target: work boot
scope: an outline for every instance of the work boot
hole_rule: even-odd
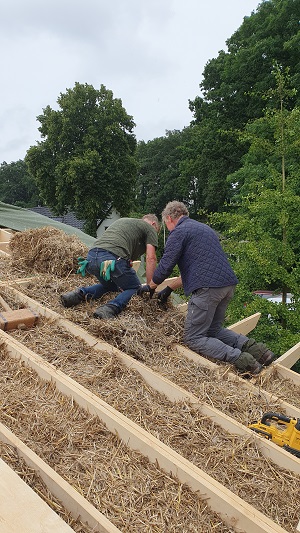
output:
[[[234,363],[234,364],[238,371],[245,373],[249,372],[252,375],[256,375],[260,373],[262,371],[263,367],[250,353],[246,352],[241,352],[240,356],[239,357]]]
[[[60,297],[62,305],[67,308],[75,306],[85,301],[85,296],[83,292],[79,289],[74,290],[61,295]]]
[[[106,304],[102,306],[101,306],[94,311],[93,316],[95,318],[99,318],[106,319],[113,318],[118,315],[121,311],[118,306],[117,306],[113,304]]]
[[[253,339],[249,338],[243,346],[241,350],[249,353],[261,364],[265,366],[269,365],[274,361],[276,357],[274,353],[270,350],[269,350],[265,344],[261,342],[257,342]]]

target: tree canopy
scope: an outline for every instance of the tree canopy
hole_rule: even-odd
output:
[[[300,250],[299,240],[300,224],[300,188],[299,184],[300,160],[300,107],[289,110],[285,105],[294,91],[288,88],[290,79],[287,73],[278,68],[273,72],[277,87],[266,93],[267,98],[272,100],[274,107],[265,109],[264,115],[247,124],[241,135],[249,147],[243,159],[242,167],[227,178],[233,193],[225,212],[212,214],[210,218],[216,229],[221,232],[224,238],[223,245],[234,264],[234,268],[240,281],[235,302],[250,302],[247,311],[251,313],[251,301],[256,298],[255,311],[261,310],[266,318],[262,329],[264,336],[269,335],[272,342],[277,341],[283,351],[300,340],[299,324],[300,320],[300,262],[299,258]],[[282,295],[282,303],[278,305],[260,301],[250,293],[262,289],[269,289]],[[286,304],[286,296],[289,291],[293,295],[292,311]]]
[[[248,122],[262,116],[266,107],[272,107],[273,103],[263,98],[269,89],[275,88],[276,82],[272,73],[276,63],[284,69],[289,68],[292,87],[296,89],[284,103],[289,111],[299,104],[300,92],[300,73],[299,54],[300,34],[299,30],[300,10],[300,2],[293,0],[264,0],[259,5],[256,12],[245,18],[240,27],[226,42],[229,51],[220,50],[217,58],[210,59],[205,67],[200,85],[202,95],[190,100],[189,105],[194,117],[193,122],[197,127],[198,142],[195,146],[194,159],[195,174],[205,191],[205,198],[201,200],[208,211],[221,210],[224,202],[228,200],[228,189],[225,178],[241,166],[241,158],[248,149],[247,143],[241,144],[234,131],[243,129]]]
[[[43,110],[43,114],[37,117],[40,124],[39,130],[43,140],[28,150],[25,160],[31,174],[35,180],[43,200],[56,213],[62,215],[70,209],[74,211],[79,218],[86,221],[85,231],[94,236],[96,232],[97,220],[105,218],[113,207],[123,216],[129,213],[134,196],[136,173],[136,164],[135,157],[136,141],[133,131],[135,125],[132,118],[123,107],[120,99],[115,99],[112,92],[101,85],[99,91],[90,85],[76,83],[73,89],[69,89],[57,99],[59,110],[53,110],[49,105]]]
[[[20,207],[32,207],[38,204],[39,196],[39,192],[37,187],[28,172],[25,162],[21,160],[7,164],[5,161],[0,165],[0,201]]]

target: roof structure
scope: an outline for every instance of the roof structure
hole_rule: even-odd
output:
[[[50,208],[49,208],[45,206],[37,206],[28,209],[31,211],[47,217],[61,223],[69,225],[82,231],[83,231],[84,227],[84,221],[77,218],[75,214],[73,212],[69,212],[61,216],[58,216],[54,214],[53,213]]]
[[[57,292],[69,289],[74,281],[40,275],[17,280],[2,265],[0,291],[17,309],[25,305],[40,316],[36,329],[8,333],[0,329],[0,342],[6,353],[0,361],[0,406],[0,453],[4,443],[42,479],[48,490],[44,498],[57,510],[65,509],[65,519],[74,531],[107,533],[153,531],[188,533],[292,533],[300,531],[299,497],[300,459],[276,444],[250,430],[245,421],[257,409],[280,409],[289,417],[300,418],[300,375],[290,370],[300,356],[300,343],[281,356],[258,378],[247,381],[232,371],[231,367],[210,361],[176,342],[160,360],[156,353],[162,340],[156,338],[146,323],[144,347],[137,335],[138,324],[145,324],[144,303],[137,302],[137,319],[129,312],[123,321],[92,321],[93,308],[87,301],[74,310],[61,308]],[[230,326],[235,331],[246,335],[256,327],[260,314],[256,314]],[[167,311],[156,312],[156,324],[171,322],[167,334],[171,338],[174,325]],[[148,351],[146,359],[140,360],[121,349],[127,341],[132,353],[143,354]],[[237,416],[238,408],[244,401],[246,418],[240,421]],[[9,532],[18,533],[21,527],[12,521]],[[185,313],[187,306],[181,305],[178,314]],[[44,494],[39,485],[37,493]]]

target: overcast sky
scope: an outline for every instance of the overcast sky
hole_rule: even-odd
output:
[[[259,0],[28,0],[11,0],[1,2],[0,11],[1,81],[0,88],[0,165],[4,160],[8,163],[23,159],[29,147],[36,144],[40,140],[37,117],[47,105],[57,110],[57,97],[70,88],[74,88],[75,82],[91,84],[97,89],[102,85],[113,92],[114,98],[120,98],[128,114],[132,115],[136,124],[135,132],[137,139],[147,141],[165,135],[166,130],[182,129],[190,123],[192,115],[188,108],[188,100],[200,94],[199,86],[206,63],[217,55],[220,50],[226,50],[226,41],[242,24],[244,16],[249,16],[259,5]]]

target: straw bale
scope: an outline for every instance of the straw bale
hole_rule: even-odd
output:
[[[28,271],[52,273],[59,277],[63,277],[78,269],[77,258],[80,256],[86,256],[87,248],[76,235],[70,235],[58,229],[51,227],[42,227],[44,228],[31,229],[16,233],[12,237],[9,243],[12,259],[12,264],[20,265]]]

